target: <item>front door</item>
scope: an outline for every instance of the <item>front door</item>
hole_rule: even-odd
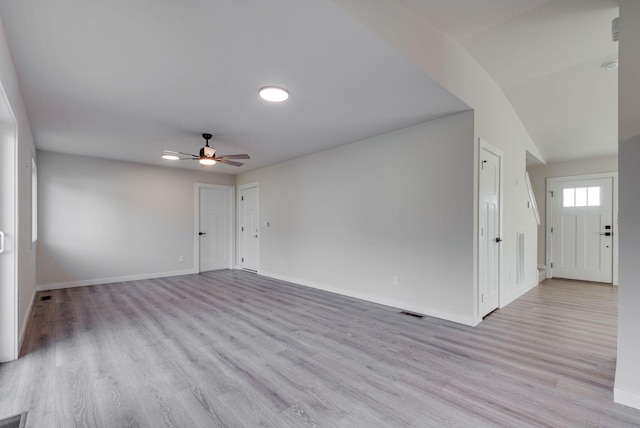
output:
[[[232,234],[231,226],[232,214],[232,189],[222,188],[199,187],[199,218],[200,272],[205,271],[231,268],[232,248],[231,244]]]
[[[551,271],[553,277],[611,283],[613,269],[613,179],[609,177],[575,180],[551,180],[551,214],[552,218],[550,231],[551,241]]]
[[[478,269],[479,295],[479,316],[484,316],[498,308],[499,304],[500,265],[501,238],[500,234],[501,198],[501,166],[502,157],[501,152],[485,143],[481,143],[480,152],[479,199],[479,265]]]
[[[258,186],[242,189],[241,194],[241,240],[242,244],[241,265],[243,269],[257,272],[258,268],[259,221],[258,200]]]

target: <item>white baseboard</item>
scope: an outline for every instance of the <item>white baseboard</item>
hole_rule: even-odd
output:
[[[614,386],[614,402],[630,407],[637,409],[640,409],[640,393],[627,391]]]
[[[34,287],[29,305],[26,311],[22,321],[22,326],[19,333],[18,354],[19,354],[23,344],[26,335],[27,327],[35,300],[37,290]]]
[[[259,270],[259,275],[304,286],[366,301],[416,313],[449,321],[470,326],[477,326],[482,320],[482,318],[468,317],[452,314],[434,309],[385,298],[382,298],[378,296],[354,292],[340,288],[333,287],[300,279],[261,270]]]
[[[506,306],[529,291],[533,288],[538,285],[537,276],[536,274],[536,279],[526,284],[519,289],[513,292],[509,295],[501,299],[500,304],[500,309]]]
[[[157,278],[194,274],[198,273],[198,271],[194,269],[188,269],[186,270],[174,271],[155,273],[142,274],[123,276],[104,278],[92,279],[58,283],[42,284],[37,285],[36,292],[41,291],[88,286],[114,283]]]
[[[538,284],[545,280],[547,277],[547,273],[546,269],[542,268],[538,268],[537,271],[537,278]]]

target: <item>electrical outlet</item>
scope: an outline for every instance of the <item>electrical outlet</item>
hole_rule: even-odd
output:
[[[181,256],[178,257],[178,262],[182,263],[183,262],[185,261],[185,257],[181,255]]]
[[[398,286],[399,284],[399,277],[396,275],[395,274],[392,278],[392,281],[394,286]]]

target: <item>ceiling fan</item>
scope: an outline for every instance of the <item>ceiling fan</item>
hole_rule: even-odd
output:
[[[249,155],[245,154],[241,154],[216,156],[216,149],[209,147],[209,141],[212,137],[212,134],[208,133],[203,133],[202,136],[205,140],[205,146],[200,149],[199,155],[192,154],[175,151],[172,150],[162,149],[162,158],[168,160],[198,160],[201,165],[206,166],[214,165],[218,162],[234,166],[241,166],[244,164],[230,159],[250,159]]]

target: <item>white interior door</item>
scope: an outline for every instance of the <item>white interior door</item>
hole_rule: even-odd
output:
[[[480,152],[479,199],[479,255],[478,274],[479,292],[479,315],[484,316],[499,307],[499,293],[500,277],[501,229],[500,225],[501,217],[501,162],[502,156],[499,151],[482,143]]]
[[[18,294],[16,272],[16,232],[17,228],[16,213],[16,173],[17,169],[16,150],[16,122],[2,86],[0,84],[0,363],[15,360],[18,356]]]
[[[199,268],[201,272],[205,271],[232,268],[232,247],[231,243],[232,237],[232,188],[222,188],[200,187],[199,192]]]
[[[247,188],[241,190],[241,243],[242,241],[241,264],[242,268],[251,271],[257,272],[258,268],[259,223],[258,198],[258,186]]]
[[[553,277],[612,283],[613,276],[613,179],[609,177],[588,179],[555,181],[551,182],[551,248],[551,271]]]

